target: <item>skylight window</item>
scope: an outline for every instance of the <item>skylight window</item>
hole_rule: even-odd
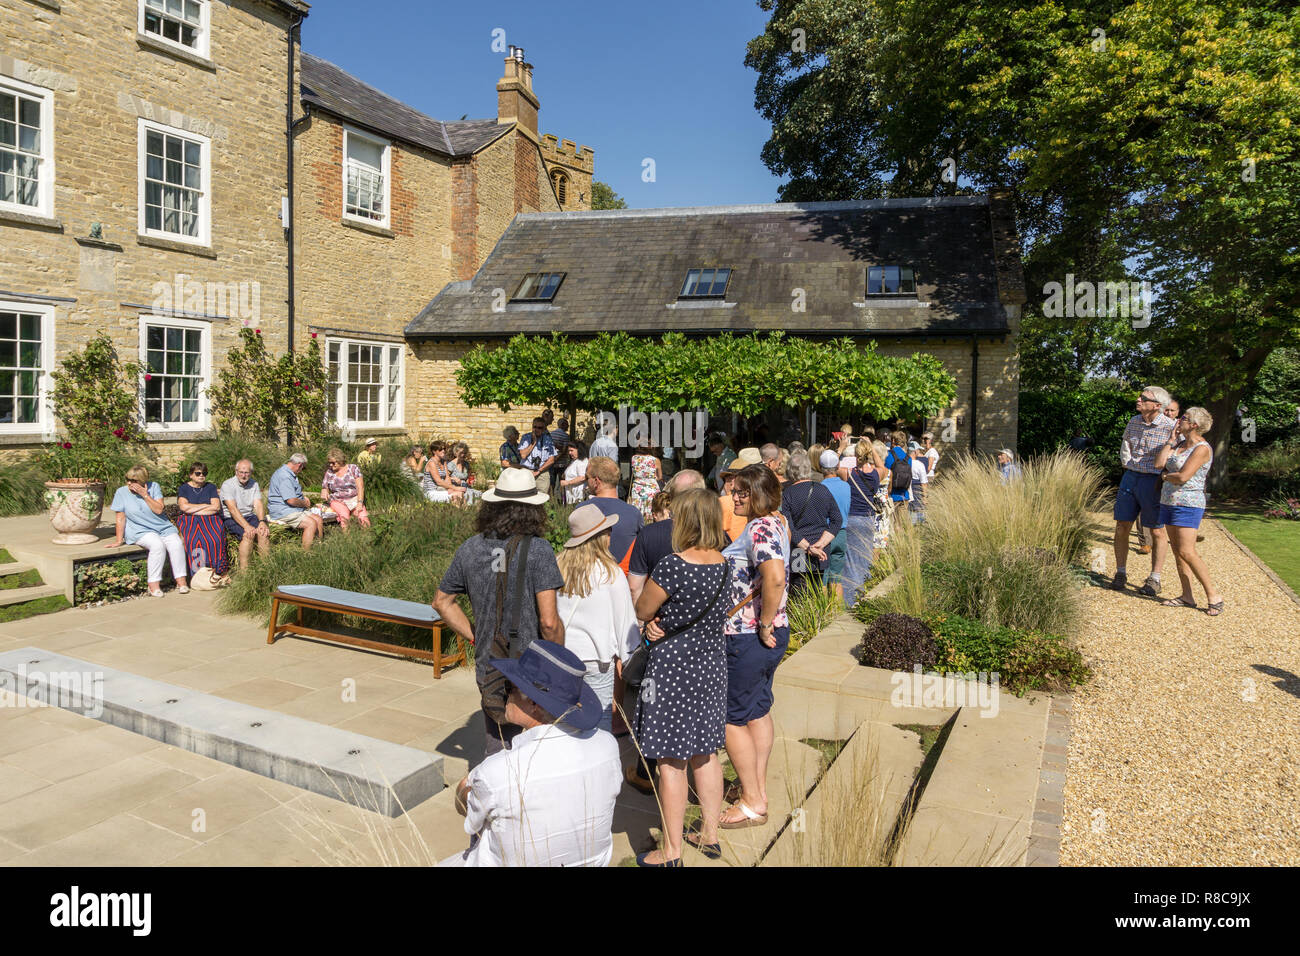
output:
[[[690,270],[679,294],[679,298],[719,298],[725,295],[731,270],[730,268],[705,268]]]
[[[913,268],[894,265],[868,267],[867,286],[867,294],[916,294],[916,289]]]
[[[565,276],[565,273],[531,273],[526,275],[511,301],[538,302],[547,302],[552,300]]]

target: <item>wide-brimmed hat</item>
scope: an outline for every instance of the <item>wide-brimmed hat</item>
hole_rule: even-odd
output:
[[[496,486],[483,494],[482,500],[490,503],[511,501],[520,503],[537,505],[548,503],[549,494],[537,490],[535,478],[531,472],[518,468],[508,468],[502,471],[496,482]]]
[[[565,548],[577,547],[592,537],[616,525],[620,519],[617,514],[605,515],[596,504],[586,504],[574,509],[568,519],[571,537],[565,544]]]
[[[732,466],[738,471],[750,465],[759,465],[763,463],[762,455],[757,447],[750,446],[740,449]]]
[[[532,642],[517,659],[491,658],[488,663],[499,671],[522,693],[555,718],[580,731],[589,730],[597,726],[601,719],[603,708],[595,692],[584,680],[586,669],[582,660],[574,653],[561,645],[541,639]]]

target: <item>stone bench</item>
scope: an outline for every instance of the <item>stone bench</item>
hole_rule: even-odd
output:
[[[267,643],[272,645],[280,634],[295,634],[433,661],[435,679],[440,679],[442,669],[446,666],[467,661],[466,648],[458,637],[459,652],[445,656],[442,651],[443,625],[441,617],[430,605],[316,585],[290,585],[278,587],[272,595],[272,604]],[[432,639],[430,652],[400,645],[305,627],[302,621],[303,608],[430,629]],[[296,622],[277,624],[280,604],[287,604],[298,608]]]

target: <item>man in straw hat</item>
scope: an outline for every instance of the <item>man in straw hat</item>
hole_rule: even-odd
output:
[[[595,693],[585,682],[583,662],[564,646],[538,639],[517,659],[492,659],[489,664],[503,674],[510,688],[506,706],[508,720],[522,728],[509,750],[489,756],[457,785],[457,809],[466,815],[465,829],[472,839],[470,848],[441,864],[472,866],[607,866],[611,860],[613,813],[621,782],[618,744],[611,735],[596,728],[603,710]]]
[[[549,526],[546,511],[547,493],[537,488],[532,473],[515,467],[502,472],[495,487],[485,493],[475,522],[478,533],[463,543],[457,550],[438,587],[432,606],[460,637],[475,644],[476,676],[482,697],[487,755],[507,747],[520,729],[505,718],[505,680],[498,669],[489,667],[490,656],[517,658],[529,644],[540,638],[563,644],[564,627],[557,611],[557,595],[564,582],[552,548],[544,536]],[[475,622],[472,626],[455,598],[460,594],[468,594]]]

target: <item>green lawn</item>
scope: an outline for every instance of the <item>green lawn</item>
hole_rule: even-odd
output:
[[[1250,512],[1243,510],[1226,511],[1216,510],[1212,515],[1221,521],[1226,529],[1234,535],[1263,561],[1296,592],[1300,593],[1300,522],[1284,519],[1271,519],[1263,517],[1262,512]]]

